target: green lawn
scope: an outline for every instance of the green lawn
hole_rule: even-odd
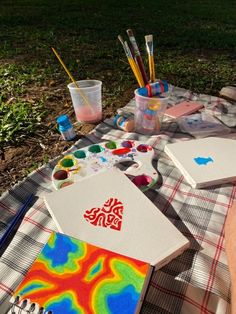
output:
[[[133,1],[102,0],[98,1],[62,0],[19,0],[11,1],[2,0],[0,4],[0,115],[0,145],[6,145],[20,139],[29,133],[33,134],[36,126],[40,124],[46,113],[44,104],[48,95],[35,95],[33,102],[34,110],[28,111],[27,106],[32,106],[32,100],[25,97],[29,88],[42,87],[46,81],[54,80],[56,85],[63,82],[65,86],[69,81],[67,76],[50,49],[52,46],[56,48],[76,79],[93,78],[101,79],[103,83],[104,107],[112,101],[117,101],[127,88],[135,86],[136,82],[129,67],[122,47],[117,38],[119,34],[126,38],[126,29],[132,28],[135,34],[146,65],[147,65],[144,36],[148,34],[154,34],[154,48],[157,78],[166,79],[171,83],[198,92],[216,95],[222,87],[235,81],[236,41],[236,1],[224,0],[184,1],[150,0],[149,2]],[[22,110],[28,114],[19,113]]]

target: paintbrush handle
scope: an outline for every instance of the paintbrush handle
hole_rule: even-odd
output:
[[[151,83],[155,82],[155,70],[154,59],[152,55],[149,55],[148,57],[149,63],[150,79]]]
[[[93,109],[89,102],[87,98],[84,94],[80,89],[79,85],[78,84],[73,77],[69,70],[64,63],[59,55],[56,50],[53,47],[51,48],[57,58],[68,75],[71,80],[75,85],[77,88],[80,95],[83,99],[84,101],[91,109],[93,112]]]
[[[144,65],[142,59],[140,55],[137,55],[136,57],[137,63],[139,67],[144,83],[144,85],[148,84],[148,78],[146,72],[144,68]]]
[[[126,54],[127,57],[131,68],[137,80],[140,87],[141,87],[145,86],[143,80],[140,70],[138,66],[135,61],[131,52],[128,44],[126,40],[124,43],[124,47]]]
[[[137,66],[135,62],[132,58],[129,57],[128,60],[131,68],[136,78],[136,80],[137,80],[140,87],[144,87],[145,86],[143,80],[143,79],[140,72],[138,67]]]
[[[0,248],[2,248],[5,243],[10,235],[13,231],[17,224],[24,215],[25,214],[27,210],[29,205],[33,198],[33,194],[31,194],[27,199],[26,201],[19,210],[18,212],[13,219],[7,228],[5,232],[0,240]]]
[[[143,80],[145,85],[148,84],[148,79],[144,66],[142,59],[141,54],[138,47],[135,37],[132,30],[130,29],[128,29],[127,32],[129,39],[133,48],[134,53],[135,57],[136,60],[140,71],[142,75]]]

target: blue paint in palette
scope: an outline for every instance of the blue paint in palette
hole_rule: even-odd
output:
[[[199,165],[206,165],[210,162],[213,162],[213,159],[210,157],[197,157],[193,159],[195,160],[194,161]]]
[[[102,161],[101,162],[105,163],[103,162],[107,162],[107,159],[101,156],[98,158]]]

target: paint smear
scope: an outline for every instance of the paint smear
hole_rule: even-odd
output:
[[[117,155],[123,155],[128,153],[132,150],[129,148],[124,147],[124,148],[117,149],[113,151],[112,150],[112,154]]]
[[[141,152],[146,153],[149,149],[148,145],[142,144],[140,144],[137,148],[138,151]]]
[[[120,144],[124,147],[131,148],[134,146],[134,142],[129,140],[125,141]]]
[[[55,178],[53,179],[59,180],[63,180],[67,179],[68,175],[67,171],[63,170],[59,170],[55,172],[53,176]]]
[[[111,141],[105,144],[105,146],[106,148],[111,149],[116,149],[117,148],[117,144],[113,141]]]
[[[67,181],[63,182],[60,186],[59,184],[59,188],[63,188],[67,186],[71,185],[75,182],[71,181]]]
[[[99,145],[94,145],[90,146],[88,150],[93,153],[99,153],[103,151],[103,148]]]
[[[210,157],[197,157],[193,159],[195,160],[194,161],[199,165],[206,165],[210,162],[213,162],[213,159]]]
[[[72,167],[74,165],[74,161],[70,158],[65,158],[61,160],[61,165],[66,168]]]
[[[139,187],[141,186],[145,186],[149,185],[152,181],[152,178],[150,176],[146,175],[138,175],[140,176],[136,176],[133,180],[132,178],[132,181],[135,185]]]
[[[85,151],[81,150],[78,150],[73,153],[73,154],[76,158],[81,159],[82,159],[86,158],[86,154]]]

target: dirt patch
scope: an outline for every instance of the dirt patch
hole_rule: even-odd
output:
[[[34,136],[29,138],[17,146],[8,146],[1,149],[0,170],[0,192],[1,194],[19,181],[23,180],[29,173],[46,163],[49,160],[59,155],[75,143],[79,138],[93,130],[96,124],[75,125],[75,130],[78,136],[76,140],[68,142],[63,141],[57,130],[55,119],[61,114],[68,114],[72,122],[76,122],[75,117],[70,98],[64,89],[64,85],[58,87],[52,91],[52,86],[53,82],[41,87],[30,87],[27,91],[27,95],[25,95],[25,99],[39,99],[43,95],[47,97],[46,105],[48,110],[48,114],[45,118],[41,127]],[[129,88],[116,100],[105,106],[103,110],[103,119],[109,118],[115,115],[117,109],[125,105],[133,96],[133,88]]]

